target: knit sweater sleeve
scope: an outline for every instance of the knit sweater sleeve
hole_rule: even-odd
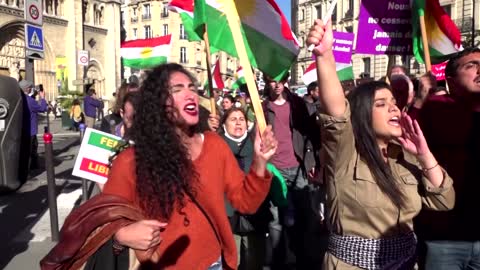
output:
[[[119,154],[117,158],[113,162],[109,174],[108,179],[103,189],[103,193],[108,194],[119,196],[125,198],[131,202],[135,202],[136,194],[136,189],[135,184],[136,180],[135,165],[135,159],[134,150],[132,146]]]
[[[220,147],[217,152],[221,153],[223,162],[224,188],[228,199],[236,210],[244,214],[251,214],[255,213],[265,199],[270,187],[272,176],[267,170],[264,177],[259,177],[251,168],[248,174],[245,174],[239,167],[237,161],[225,142],[219,137],[218,138],[217,147]]]

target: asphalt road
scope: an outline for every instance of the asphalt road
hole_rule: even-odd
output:
[[[33,269],[39,269],[39,262],[55,244],[51,239],[50,220],[47,197],[47,178],[44,166],[44,148],[42,134],[39,134],[39,140],[40,169],[30,173],[28,181],[17,191],[0,195],[0,269],[14,270]],[[50,122],[50,129],[53,134],[54,166],[57,191],[57,204],[60,228],[64,220],[74,207],[80,205],[81,193],[81,179],[72,176],[71,174],[80,143],[78,132],[68,131],[61,127],[60,119],[52,120]],[[44,118],[39,125],[39,131],[43,131],[43,127],[46,123]]]

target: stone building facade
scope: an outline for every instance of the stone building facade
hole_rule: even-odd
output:
[[[323,17],[330,6],[331,0],[292,0],[291,20],[292,28],[299,40],[301,47],[300,53],[297,61],[292,68],[292,83],[296,85],[302,85],[303,81],[301,79],[303,72],[313,61],[305,43],[306,36],[315,19]],[[441,4],[457,25],[462,33],[464,40],[468,38],[471,32],[473,21],[477,34],[477,40],[480,40],[480,0],[439,0]],[[332,16],[333,30],[357,33],[360,4],[360,0],[339,0]],[[373,55],[355,54],[355,47],[352,58],[352,61],[355,78],[366,77],[372,77],[376,79],[386,75],[388,62],[388,56],[384,55]],[[392,58],[393,64],[401,64],[409,67],[411,75],[421,74],[425,70],[423,65],[416,62],[413,56],[396,56]]]
[[[96,89],[98,96],[108,100],[113,98],[112,94],[120,83],[120,0],[43,0],[44,60],[34,60],[34,79],[36,85],[43,84],[47,100],[54,100],[58,95],[60,90],[83,90],[82,80],[86,71],[86,82]],[[9,75],[18,79],[25,76],[24,0],[0,0],[0,74]],[[85,70],[83,66],[77,64],[77,52],[83,49],[89,51],[90,60]],[[82,10],[86,11],[82,17]]]

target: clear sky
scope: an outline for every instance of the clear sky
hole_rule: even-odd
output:
[[[291,25],[291,0],[276,0],[276,2],[280,7],[280,8],[286,17],[290,25]]]

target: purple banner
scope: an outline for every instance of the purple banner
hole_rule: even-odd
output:
[[[344,63],[349,64],[351,63],[352,51],[354,40],[354,35],[353,33],[343,32],[338,32],[334,31],[333,34],[334,39],[333,46],[333,50],[335,59],[337,63]]]
[[[334,39],[332,48],[334,54],[335,60],[337,63],[341,63],[350,64],[351,62],[352,52],[354,40],[354,35],[353,33],[345,32],[341,32],[333,31],[333,35]],[[312,57],[315,61],[315,57],[313,54]]]
[[[371,0],[362,0],[360,9],[356,49],[355,53],[370,54],[412,55],[412,36],[411,15],[410,0],[389,0],[385,1]]]

